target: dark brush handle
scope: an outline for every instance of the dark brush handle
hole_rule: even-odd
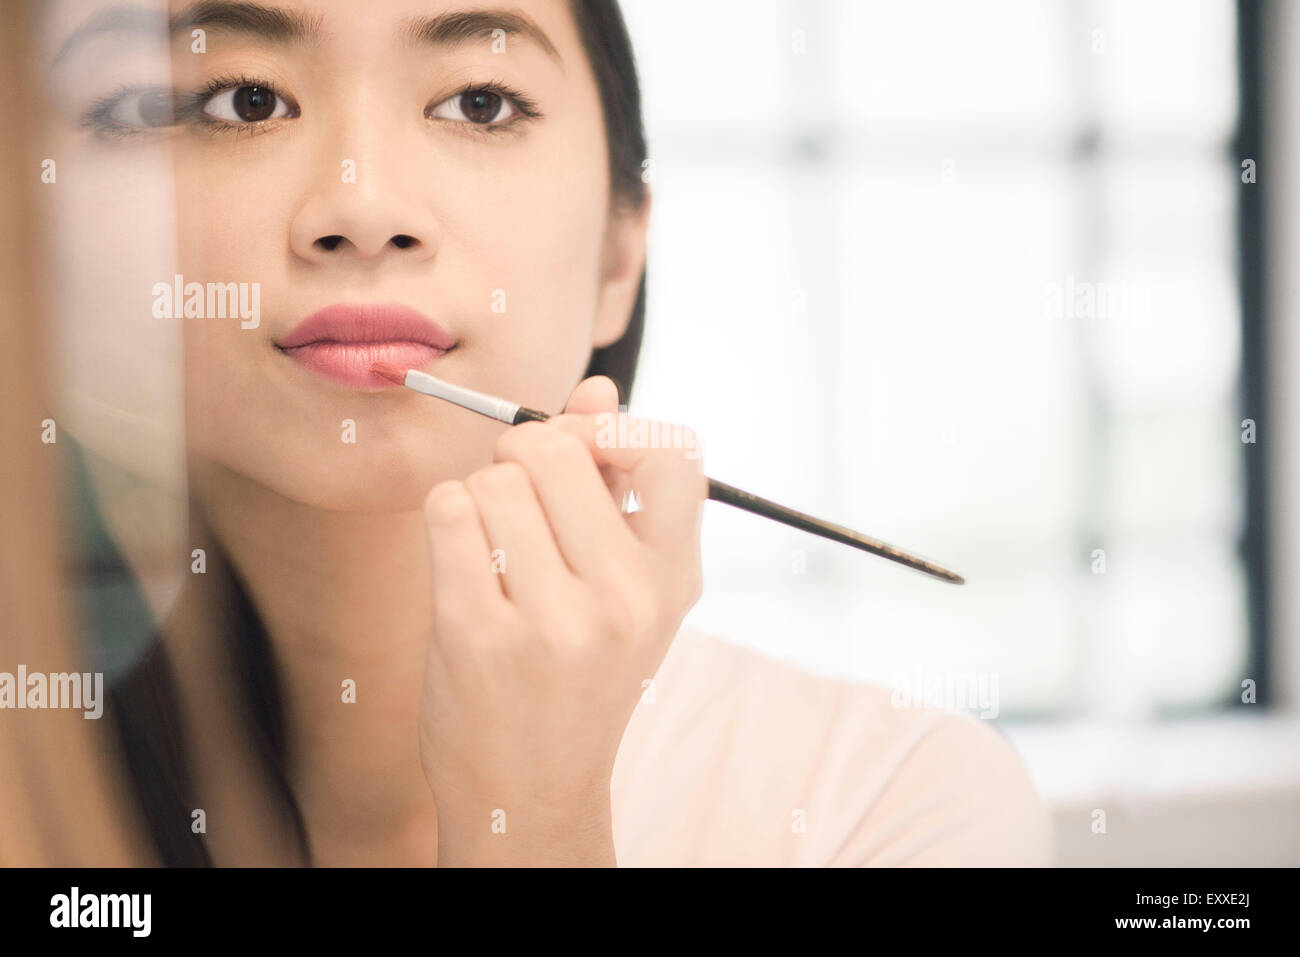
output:
[[[816,518],[710,478],[708,498],[830,540],[849,545],[955,584],[964,584],[964,578],[942,567],[842,526]]]
[[[940,566],[842,526],[819,519],[710,478],[708,482],[708,498],[839,543],[848,545],[904,565],[951,583],[964,585],[964,578]],[[521,406],[513,417],[512,426],[528,421],[544,422],[550,418],[549,414]]]

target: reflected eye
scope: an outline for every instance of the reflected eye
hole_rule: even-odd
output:
[[[205,114],[230,123],[253,123],[291,115],[288,103],[268,87],[246,85],[217,93],[209,99],[203,109]]]
[[[151,88],[127,94],[116,101],[107,112],[108,119],[114,123],[131,127],[161,128],[173,125],[177,122],[175,102],[171,91],[161,88]]]
[[[472,123],[478,125],[497,125],[508,121],[520,112],[507,97],[492,89],[482,88],[464,91],[449,98],[431,109],[428,114],[430,117]]]

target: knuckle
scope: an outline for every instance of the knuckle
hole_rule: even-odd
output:
[[[441,482],[432,489],[425,498],[424,509],[427,522],[437,525],[452,525],[472,515],[475,509],[473,500],[464,483],[459,480],[452,479]]]
[[[511,461],[497,463],[473,473],[467,480],[467,484],[473,492],[494,497],[512,497],[529,487],[530,481],[527,473],[521,464]]]
[[[575,434],[559,429],[550,429],[535,440],[535,453],[542,462],[548,464],[557,464],[578,459],[586,454],[585,446]]]
[[[526,422],[505,430],[495,443],[495,458],[498,462],[517,458],[529,447],[534,440],[539,430],[543,429],[544,423],[534,422]]]
[[[562,646],[580,645],[591,639],[599,638],[603,631],[600,613],[601,597],[599,589],[577,578],[553,587],[533,611],[531,617],[539,631],[553,637]]]
[[[529,422],[513,428],[498,441],[496,455],[497,461],[528,461],[544,467],[557,465],[572,461],[586,451],[583,442],[572,432],[563,427],[548,423]]]
[[[551,602],[543,614],[550,625],[548,630],[566,636],[566,643],[582,643],[599,637],[601,633],[599,617],[592,612],[598,607],[589,589],[580,589],[577,593],[565,596],[554,595]]]

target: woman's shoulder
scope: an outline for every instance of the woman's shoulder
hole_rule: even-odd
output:
[[[679,633],[657,673],[649,680],[625,733],[612,784],[616,847],[625,865],[1038,865],[1051,863],[1047,814],[1017,753],[999,729],[966,713],[896,706],[889,688],[827,677],[690,628]]]

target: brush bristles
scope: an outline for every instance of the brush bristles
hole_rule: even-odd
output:
[[[392,382],[399,385],[404,385],[406,376],[408,370],[399,367],[391,363],[380,361],[372,362],[370,369],[372,373]]]

